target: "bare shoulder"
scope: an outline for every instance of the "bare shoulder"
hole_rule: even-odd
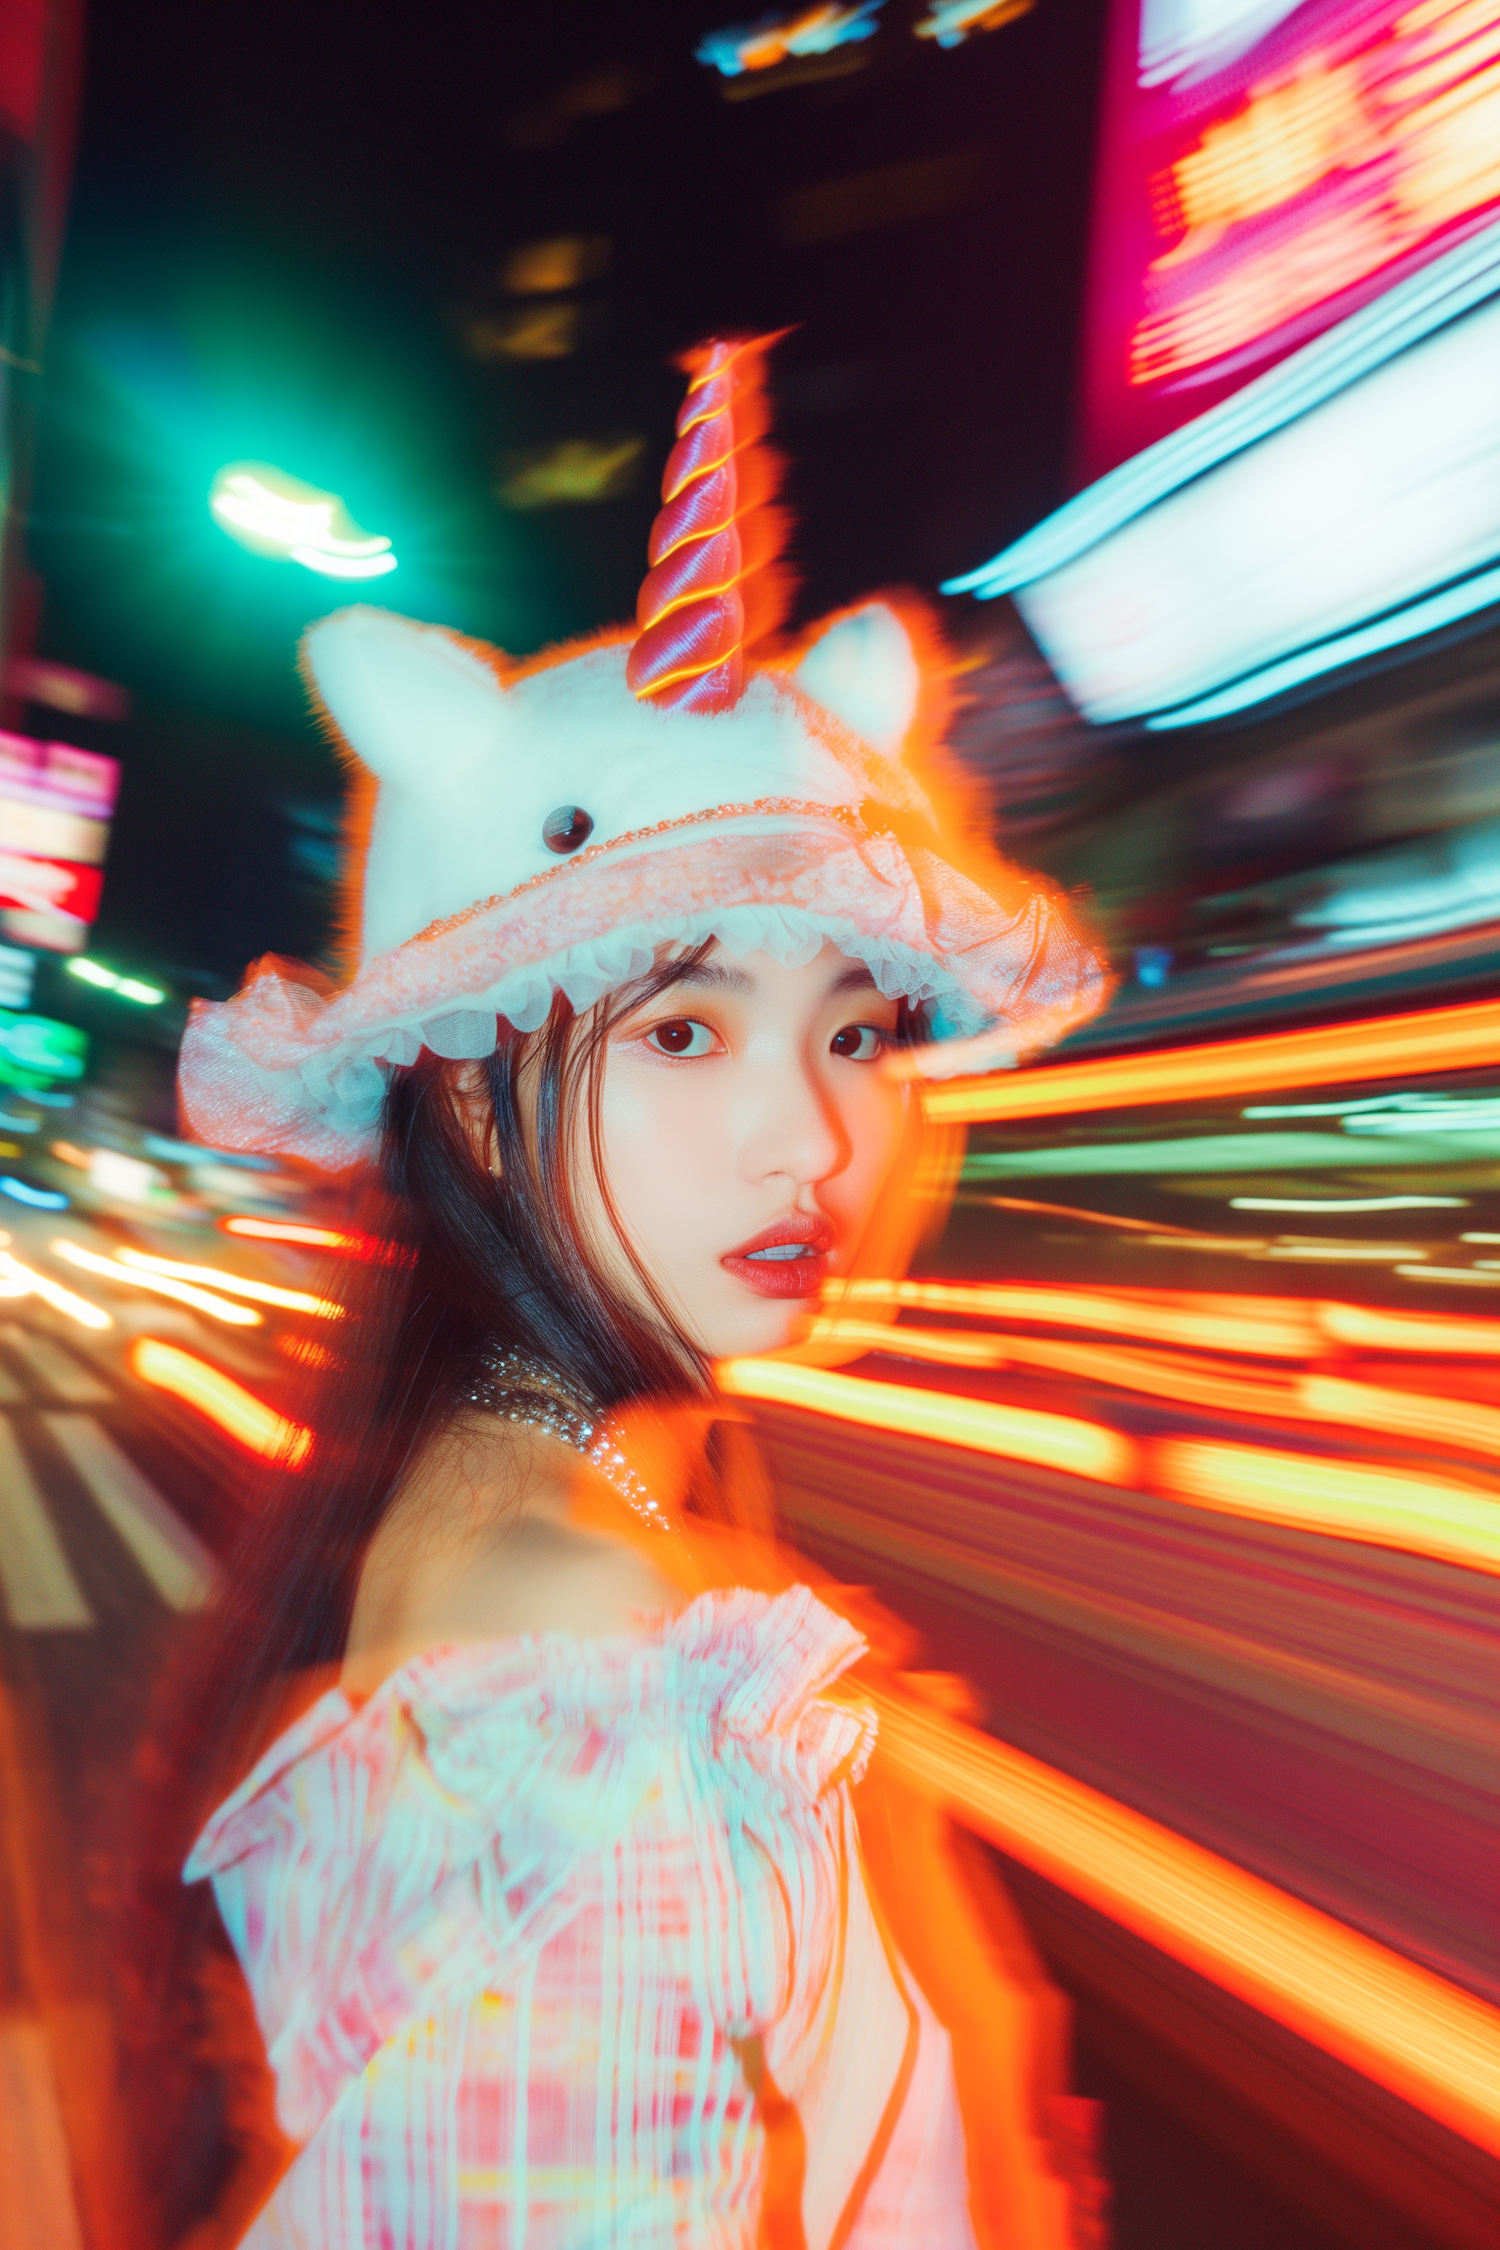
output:
[[[600,1527],[598,1507],[577,1508],[578,1488],[592,1473],[558,1442],[488,1416],[475,1416],[443,1432],[425,1451],[371,1543],[357,1588],[344,1666],[345,1685],[366,1693],[409,1657],[440,1646],[552,1631],[592,1638],[636,1629],[642,1620],[679,1606],[678,1590],[626,1533]]]

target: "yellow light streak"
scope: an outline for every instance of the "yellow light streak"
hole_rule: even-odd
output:
[[[1101,1482],[1128,1483],[1136,1476],[1137,1450],[1131,1440],[1114,1431],[1087,1421],[956,1395],[868,1381],[786,1360],[743,1358],[720,1363],[716,1373],[720,1388],[729,1395],[794,1406],[867,1426],[1051,1467]]]
[[[879,1693],[880,1752],[965,1824],[1069,1893],[1481,2148],[1500,2154],[1500,2011],[1235,1865],[1053,1768],[942,1714]]]
[[[1500,1576],[1500,1495],[1452,1480],[1395,1469],[1219,1442],[1171,1439],[1158,1441],[1149,1449],[1153,1481],[1169,1497],[1230,1514],[1425,1555]]]
[[[55,1309],[82,1326],[95,1330],[107,1329],[114,1324],[108,1313],[24,1264],[7,1251],[0,1251],[0,1282],[6,1295],[35,1294]]]
[[[261,1325],[262,1315],[248,1306],[239,1305],[205,1290],[167,1277],[143,1273],[92,1252],[60,1237],[49,1245],[52,1254],[118,1285],[146,1290],[182,1302],[231,1326]]]
[[[983,1079],[923,1085],[924,1111],[932,1120],[957,1123],[1030,1118],[1136,1106],[1152,1106],[1308,1086],[1377,1081],[1480,1067],[1500,1061],[1500,1002],[1484,1001],[1416,1013],[1160,1051],[1016,1070]]]
[[[1500,1410],[1473,1402],[1387,1389],[1309,1373],[1298,1382],[1298,1395],[1304,1409],[1320,1418],[1370,1428],[1468,1450],[1487,1456],[1500,1457]]]
[[[341,1318],[343,1307],[308,1292],[293,1290],[226,1273],[214,1267],[176,1262],[127,1248],[118,1253],[121,1261],[133,1268],[185,1282],[198,1283],[261,1303],[322,1318]]]
[[[1399,1313],[1343,1304],[1323,1303],[1314,1307],[1316,1322],[1326,1336],[1339,1343],[1372,1350],[1457,1357],[1488,1357],[1500,1354],[1500,1321],[1452,1319],[1439,1315]]]
[[[154,1339],[141,1338],[133,1345],[129,1357],[130,1370],[141,1380],[182,1399],[251,1451],[266,1457],[281,1457],[293,1468],[301,1465],[311,1448],[313,1433],[304,1427],[286,1420],[224,1373],[187,1352]]]

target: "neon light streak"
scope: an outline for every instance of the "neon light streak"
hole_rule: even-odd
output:
[[[1500,1321],[1462,1320],[1434,1314],[1393,1312],[1339,1303],[1188,1292],[1073,1291],[1041,1285],[980,1284],[868,1279],[833,1285],[824,1295],[823,1312],[832,1316],[844,1304],[891,1304],[956,1315],[1090,1329],[1205,1350],[1302,1361],[1318,1357],[1325,1340],[1359,1349],[1452,1357],[1500,1356]]]
[[[1233,1096],[1265,1089],[1375,1080],[1481,1067],[1500,1060],[1500,1003],[1480,1001],[1446,1008],[1135,1055],[1051,1065],[979,1081],[923,1086],[924,1110],[936,1122],[972,1122],[1014,1119]]]
[[[182,1302],[231,1326],[261,1325],[262,1314],[192,1285],[162,1276],[143,1273],[92,1252],[75,1243],[59,1238],[49,1245],[53,1254],[82,1269],[122,1286],[142,1289]]]
[[[0,1251],[0,1293],[9,1296],[36,1295],[52,1307],[80,1325],[93,1330],[103,1330],[113,1326],[113,1320],[108,1313],[27,1266],[7,1251]]]
[[[1157,731],[1200,724],[1243,710],[1342,666],[1384,651],[1473,615],[1500,600],[1500,569],[1490,569],[1369,624],[1322,642],[1239,679],[1226,688],[1172,710],[1145,717],[1146,728]]]
[[[131,1370],[141,1381],[182,1399],[250,1451],[264,1457],[281,1458],[290,1467],[300,1467],[312,1447],[312,1431],[286,1420],[226,1375],[183,1349],[151,1339],[141,1338],[134,1344],[128,1357]]]
[[[809,1345],[831,1344],[862,1352],[881,1352],[901,1357],[961,1366],[996,1369],[1014,1357],[1011,1339],[971,1332],[924,1329],[845,1318],[821,1318],[813,1320],[806,1340]]]
[[[1466,1208],[1470,1199],[1461,1197],[1410,1195],[1369,1197],[1317,1198],[1289,1198],[1237,1196],[1230,1199],[1230,1208],[1236,1209],[1310,1214],[1365,1213],[1422,1208]]]
[[[249,1238],[287,1242],[311,1248],[319,1248],[366,1257],[376,1253],[380,1247],[368,1237],[303,1223],[232,1215],[218,1222],[223,1232]]]
[[[394,554],[382,553],[364,558],[346,557],[326,553],[314,548],[298,545],[288,549],[288,559],[322,575],[337,579],[356,580],[375,578],[389,573],[398,567]]]
[[[59,1210],[68,1208],[70,1199],[62,1192],[39,1189],[12,1176],[0,1176],[0,1192],[28,1207],[46,1210]]]
[[[1500,1286],[1500,1274],[1469,1268],[1399,1265],[1394,1270],[1403,1277],[1452,1284],[1479,1286]]]
[[[826,1291],[822,1309],[833,1315],[841,1302],[898,1304],[932,1312],[1087,1329],[1245,1356],[1302,1361],[1317,1354],[1319,1338],[1312,1307],[1295,1300],[1203,1295],[1187,1292],[1131,1295],[1101,1291],[1075,1291],[1041,1285],[974,1284],[856,1280]]]
[[[1500,2011],[1236,1866],[1062,1773],[949,1718],[879,1694],[881,1752],[975,1831],[1090,1906],[1478,2146],[1500,2154]]]
[[[783,1360],[745,1358],[722,1363],[716,1372],[720,1388],[728,1394],[805,1408],[838,1419],[1047,1466],[1103,1482],[1126,1483],[1134,1479],[1137,1449],[1129,1439],[1092,1422],[955,1395],[869,1381]]]
[[[121,1262],[135,1269],[190,1283],[198,1283],[261,1303],[322,1318],[341,1318],[343,1307],[307,1292],[292,1290],[226,1273],[214,1267],[180,1263],[130,1249],[124,1249],[119,1253]]]
[[[1150,1449],[1156,1486],[1175,1500],[1261,1521],[1423,1554],[1500,1576],[1500,1496],[1478,1487],[1390,1468],[1200,1440],[1162,1440]]]
[[[282,556],[322,575],[344,579],[366,579],[387,574],[398,567],[390,539],[382,535],[346,535],[334,528],[336,522],[350,523],[342,500],[266,465],[243,463],[222,469],[215,478],[209,499],[210,511],[223,530],[256,553]]]
[[[1387,1389],[1309,1373],[1299,1380],[1297,1388],[1300,1404],[1318,1420],[1350,1424],[1469,1450],[1490,1457],[1500,1457],[1500,1410],[1468,1401]]]
[[[129,976],[123,976],[99,963],[82,956],[75,956],[67,962],[68,973],[98,989],[111,991],[140,1005],[157,1005],[167,997],[164,990]]]
[[[1272,1419],[1332,1422],[1405,1436],[1490,1458],[1500,1458],[1500,1409],[1318,1374],[1295,1376],[1221,1369],[1186,1354],[1168,1354],[1119,1345],[957,1330],[934,1331],[826,1316],[813,1322],[806,1342],[977,1367],[1032,1366],[1152,1397]]]
[[[1439,1315],[1399,1313],[1341,1304],[1323,1303],[1314,1308],[1319,1328],[1332,1341],[1358,1348],[1404,1354],[1431,1354],[1454,1357],[1488,1357],[1500,1355],[1500,1322],[1451,1319]]]

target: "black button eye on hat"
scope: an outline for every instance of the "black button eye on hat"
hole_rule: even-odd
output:
[[[582,846],[591,834],[594,826],[591,816],[581,807],[574,805],[561,805],[548,814],[543,824],[543,841],[548,849],[559,854],[570,854]]]

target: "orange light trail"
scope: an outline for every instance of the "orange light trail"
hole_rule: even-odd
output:
[[[1072,1290],[1045,1284],[1005,1284],[857,1279],[827,1288],[821,1305],[824,1316],[835,1317],[842,1305],[882,1304],[973,1317],[1080,1328],[1249,1357],[1315,1360],[1332,1344],[1366,1350],[1448,1357],[1500,1356],[1500,1321],[1387,1311],[1334,1302],[1179,1291]]]
[[[1470,1401],[1438,1397],[1329,1376],[1223,1370],[1184,1353],[1155,1352],[1128,1346],[957,1330],[932,1330],[827,1316],[811,1323],[806,1344],[974,1367],[1033,1366],[1153,1397],[1262,1417],[1341,1423],[1430,1442],[1489,1458],[1500,1458],[1500,1410]]]
[[[286,1242],[306,1247],[323,1249],[366,1257],[375,1253],[380,1247],[365,1236],[306,1223],[263,1219],[247,1216],[230,1216],[219,1222],[222,1231],[247,1238]]]
[[[956,1395],[870,1381],[787,1360],[744,1358],[721,1363],[717,1371],[718,1386],[727,1394],[804,1408],[838,1419],[1058,1469],[1101,1482],[1120,1484],[1134,1481],[1138,1451],[1129,1438],[1090,1421]]]
[[[227,1375],[179,1347],[142,1337],[133,1344],[129,1356],[130,1369],[140,1380],[183,1400],[252,1452],[262,1456],[283,1458],[290,1467],[300,1466],[311,1449],[312,1431],[286,1420]]]
[[[1168,1496],[1201,1507],[1307,1531],[1420,1553],[1464,1567],[1500,1575],[1500,1496],[1478,1487],[1404,1470],[1227,1443],[1174,1439],[1158,1441],[1150,1449],[1151,1481]]]
[[[861,1353],[876,1352],[958,1366],[998,1368],[1017,1356],[1014,1345],[1025,1340],[968,1331],[923,1329],[847,1318],[821,1318],[813,1320],[805,1342],[811,1346],[831,1344]]]
[[[1246,1871],[1058,1771],[951,1718],[878,1694],[881,1753],[970,1827],[1077,1898],[1478,2146],[1500,2155],[1500,2011]]]
[[[1455,1357],[1489,1357],[1500,1354],[1500,1321],[1450,1318],[1439,1315],[1400,1313],[1344,1304],[1324,1303],[1315,1307],[1317,1320],[1324,1334],[1337,1343],[1371,1350]]]
[[[1149,1106],[1319,1085],[1365,1082],[1481,1067],[1500,1060],[1500,1002],[1485,1001],[1403,1015],[1211,1043],[1199,1046],[1005,1072],[985,1079],[923,1085],[924,1112],[935,1121],[956,1123],[1023,1119],[1126,1107]]]
[[[130,1249],[121,1249],[120,1261],[132,1269],[190,1283],[198,1283],[277,1308],[301,1312],[323,1318],[342,1318],[343,1307],[307,1292],[291,1290],[245,1278],[214,1267],[176,1262]]]
[[[262,1314],[200,1287],[157,1274],[142,1272],[87,1250],[63,1237],[49,1244],[52,1254],[84,1270],[121,1286],[134,1287],[180,1301],[231,1326],[260,1325]]]
[[[0,1283],[6,1296],[34,1294],[79,1325],[101,1331],[113,1326],[112,1315],[30,1268],[7,1251],[0,1250]]]
[[[1300,1361],[1318,1355],[1319,1341],[1311,1307],[1294,1300],[1162,1292],[1155,1295],[1073,1290],[1040,1285],[855,1280],[829,1289],[823,1300],[824,1313],[836,1315],[840,1302],[895,1304],[935,1312],[1089,1329],[1247,1356]]]
[[[1313,1416],[1336,1424],[1340,1422],[1442,1444],[1491,1457],[1500,1457],[1500,1411],[1477,1403],[1394,1390],[1313,1374],[1302,1376],[1297,1387],[1301,1406]]]

